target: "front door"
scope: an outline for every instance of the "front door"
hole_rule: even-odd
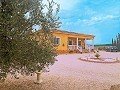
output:
[[[82,43],[80,39],[78,42],[78,46],[82,46]]]
[[[78,42],[78,49],[80,52],[81,54],[82,52],[82,43],[80,39]]]

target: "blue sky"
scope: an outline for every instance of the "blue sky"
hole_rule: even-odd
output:
[[[119,34],[120,32],[120,0],[53,0],[56,2],[60,4],[60,13],[59,11],[60,20],[62,23],[60,29],[68,31],[72,31],[74,32],[90,34],[95,35],[95,44],[107,44],[111,43],[111,40],[113,37],[114,39],[118,32]]]

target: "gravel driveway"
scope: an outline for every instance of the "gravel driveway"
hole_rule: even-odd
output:
[[[19,79],[12,79],[8,78],[5,83],[0,83],[0,90],[98,90],[109,89],[111,85],[120,84],[120,63],[114,63],[108,64],[98,63],[86,62],[78,60],[78,58],[87,56],[90,54],[69,54],[65,55],[60,55],[56,57],[58,61],[52,66],[50,68],[50,72],[45,73],[44,72],[42,76],[43,80],[43,83],[39,85],[34,84],[34,82],[36,78],[36,76],[28,77],[22,77]],[[120,54],[119,52],[115,52],[109,53],[111,52],[107,52],[101,51],[103,52],[99,52],[101,56],[102,57],[111,58],[115,58],[117,57],[120,61]],[[91,54],[91,56],[94,56],[94,54]]]

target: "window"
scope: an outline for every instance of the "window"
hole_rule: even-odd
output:
[[[69,41],[68,45],[72,45],[72,40],[69,40]]]
[[[58,37],[54,37],[53,43],[56,45],[59,45],[60,43],[60,38]]]

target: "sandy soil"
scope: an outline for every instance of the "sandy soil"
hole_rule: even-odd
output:
[[[34,84],[35,79],[36,81],[36,76],[26,77],[27,76],[21,77],[19,78],[21,79],[15,79],[7,78],[7,79],[4,83],[0,83],[0,90],[98,90],[109,89],[111,85],[120,84],[120,63],[114,63],[108,64],[98,63],[86,62],[79,60],[78,59],[78,58],[87,56],[90,54],[70,54],[66,55],[60,55],[56,57],[58,60],[54,65],[50,67],[50,72],[44,73],[43,72],[42,79],[43,77],[43,82],[39,85]],[[120,61],[120,53],[112,52],[114,53],[106,52],[100,52],[101,57],[111,58],[115,58],[117,57]],[[91,56],[94,56],[94,54],[91,54]]]

